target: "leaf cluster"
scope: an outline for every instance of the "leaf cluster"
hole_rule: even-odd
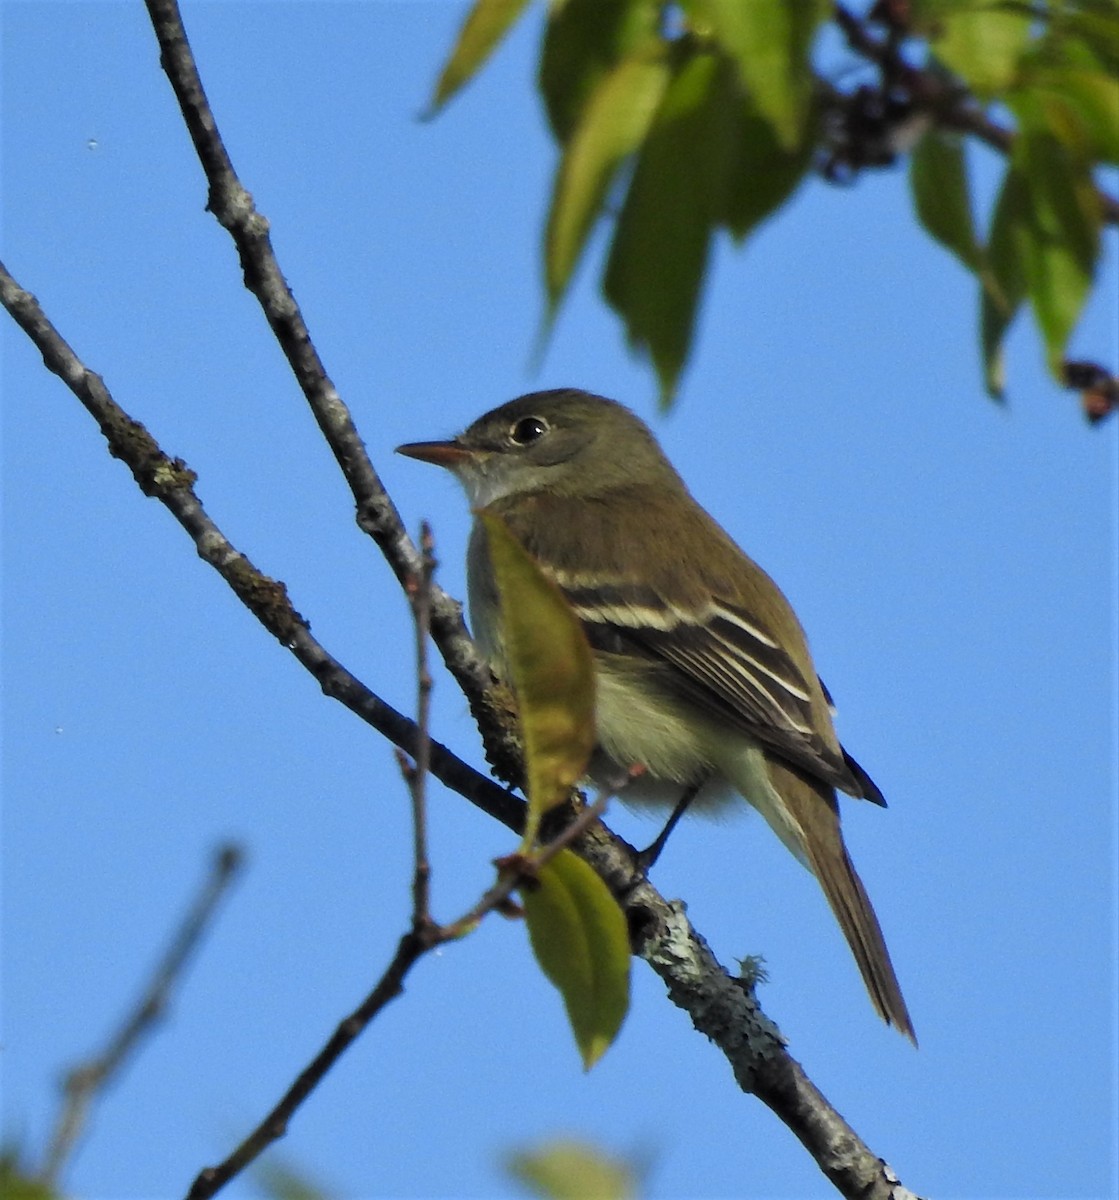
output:
[[[982,361],[987,390],[1000,399],[1005,386],[1002,346],[1008,327],[1026,301],[1034,313],[1051,369],[1063,383],[1065,349],[1096,277],[1102,225],[1119,220],[1119,203],[1097,189],[1097,169],[1119,162],[1119,2],[1106,0],[877,0],[862,17],[829,0],[555,0],[549,10],[539,57],[538,86],[560,152],[546,224],[543,252],[548,324],[552,323],[594,229],[604,220],[613,227],[602,270],[603,294],[622,320],[630,347],[652,359],[663,402],[671,400],[690,354],[713,237],[723,230],[739,244],[786,204],[811,172],[840,183],[909,154],[914,213],[925,231],[954,255],[978,281]],[[435,89],[436,110],[473,77],[526,6],[524,0],[476,0]],[[985,230],[976,225],[965,149],[967,140],[980,140],[1006,157],[999,197]],[[838,60],[829,27],[843,37],[846,56]]]

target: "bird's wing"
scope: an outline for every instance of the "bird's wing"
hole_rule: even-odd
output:
[[[606,653],[635,654],[673,666],[670,685],[701,709],[751,735],[765,747],[823,781],[852,792],[854,780],[841,751],[838,755],[817,726],[820,695],[815,705],[811,684],[776,639],[743,611],[716,597],[699,609],[675,607],[667,603],[651,588],[629,582],[582,587],[561,577],[557,579],[586,630],[593,648]]]

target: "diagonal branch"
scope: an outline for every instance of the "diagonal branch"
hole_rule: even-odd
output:
[[[908,1197],[885,1165],[831,1107],[788,1054],[780,1034],[743,981],[730,976],[686,920],[682,905],[669,903],[635,872],[632,847],[597,824],[573,845],[608,883],[625,907],[635,949],[665,981],[670,997],[725,1054],[742,1089],[758,1096],[793,1131],[842,1194],[867,1200]],[[422,573],[422,560],[373,469],[350,416],[315,353],[308,332],[271,249],[266,224],[233,171],[202,89],[174,0],[147,0],[163,61],[210,183],[209,205],[238,245],[247,286],[256,294],[356,498],[359,524],[374,537],[404,586]],[[0,267],[0,298],[42,353],[48,368],[60,376],[99,422],[112,454],[126,461],[143,492],[160,500],[192,537],[200,555],[215,568],[262,623],[319,681],[321,688],[415,758],[418,748],[416,725],[379,698],[329,655],[291,604],[283,584],[264,575],[230,544],[193,494],[194,473],[180,460],[167,457],[146,429],[116,405],[102,381],[79,361],[33,299]],[[520,776],[519,748],[508,706],[462,626],[460,605],[438,588],[432,588],[432,635],[470,703],[492,761],[507,779]],[[433,741],[430,749],[432,774],[512,829],[521,827],[523,804]]]
[[[305,619],[293,608],[284,584],[263,574],[234,546],[208,514],[193,489],[197,476],[182,459],[169,457],[143,425],[129,416],[114,400],[101,377],[87,368],[47,318],[33,295],[21,288],[0,262],[0,300],[42,354],[46,367],[61,378],[97,422],[113,456],[127,464],[143,494],[158,499],[191,537],[201,558],[214,568],[261,623],[316,678],[325,694],[340,702],[413,758],[418,752],[416,724],[385,702],[339,663],[311,634]],[[510,828],[519,831],[523,822],[523,803],[436,742],[429,748],[432,773],[449,787]]]
[[[230,234],[238,250],[246,287],[257,299],[355,499],[358,525],[375,540],[402,585],[422,574],[422,558],[380,480],[350,414],[317,353],[298,304],[278,264],[270,240],[268,222],[256,209],[251,195],[238,178],[211,111],[175,0],[147,0],[147,7],[160,48],[160,60],[177,99],[208,183],[207,208]],[[447,666],[465,694],[485,740],[488,758],[500,777],[517,783],[520,755],[508,704],[492,686],[493,676],[463,627],[461,605],[435,584],[431,596],[431,631]]]
[[[625,908],[635,952],[645,959],[665,982],[670,998],[725,1054],[743,1091],[754,1093],[793,1131],[842,1194],[860,1200],[905,1200],[888,1169],[820,1094],[788,1053],[778,1029],[761,1010],[753,993],[724,969],[688,922],[682,904],[666,901],[647,881],[634,874],[634,849],[600,825],[584,833],[572,847],[596,869]],[[342,666],[311,635],[302,617],[293,609],[283,584],[264,575],[236,550],[205,511],[193,490],[194,474],[181,459],[167,457],[147,430],[116,404],[101,378],[84,366],[44,314],[34,297],[19,286],[0,262],[0,300],[40,352],[48,369],[60,377],[99,423],[111,453],[128,465],[142,492],[161,501],[193,539],[199,555],[218,571],[250,611],[317,679],[325,694],[340,702],[412,757],[418,753],[416,724],[384,702]],[[441,782],[510,828],[521,830],[524,804],[434,740],[430,746],[431,771]]]

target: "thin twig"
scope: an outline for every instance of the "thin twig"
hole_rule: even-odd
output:
[[[427,646],[430,633],[431,591],[435,566],[433,537],[429,524],[424,521],[421,530],[422,571],[409,593],[414,615],[416,638],[417,711],[418,746],[409,788],[412,799],[414,852],[413,890],[413,929],[417,932],[431,924],[430,901],[430,863],[428,858],[426,812],[426,783],[430,762],[430,736],[429,732],[430,702],[433,683],[428,663]]]
[[[193,489],[197,476],[182,459],[168,456],[144,426],[119,407],[101,378],[85,366],[43,312],[34,296],[20,287],[0,261],[0,301],[42,354],[45,366],[62,379],[99,424],[111,454],[127,464],[143,494],[158,499],[192,538],[199,556],[215,569],[269,632],[313,675],[326,695],[338,701],[414,758],[419,749],[415,723],[381,699],[344,667],[312,636],[303,617],[293,607],[284,584],[265,575],[237,550],[206,511]],[[523,825],[524,803],[433,740],[430,746],[431,771],[439,780],[518,833]]]
[[[240,846],[230,843],[217,848],[208,875],[138,1000],[100,1053],[70,1069],[63,1080],[63,1101],[40,1175],[42,1182],[53,1187],[74,1150],[88,1122],[93,1104],[165,1013],[173,991],[213,919],[219,902],[234,880],[244,861]]]
[[[266,220],[256,209],[251,195],[238,178],[224,145],[195,64],[176,0],[145,0],[161,52],[161,63],[174,91],[208,183],[208,208],[233,239],[240,257],[245,284],[259,302],[355,499],[358,525],[375,540],[402,586],[422,573],[422,555],[409,536],[370,459],[349,412],[321,362],[299,308],[273,252]],[[446,663],[466,697],[486,741],[487,756],[501,778],[518,784],[519,744],[507,704],[493,686],[491,669],[476,649],[463,624],[461,605],[435,584],[431,593],[431,633]]]
[[[883,1164],[816,1091],[786,1051],[779,1033],[750,992],[725,971],[687,921],[680,906],[667,903],[647,882],[634,882],[633,849],[596,823],[574,845],[623,900],[636,949],[665,980],[671,998],[724,1051],[743,1090],[755,1092],[789,1126],[844,1195],[876,1200],[897,1194],[896,1182]],[[266,223],[233,173],[202,91],[174,0],[147,0],[166,68],[210,183],[210,206],[238,243],[247,284],[259,298],[354,493],[361,527],[373,536],[402,581],[418,567],[418,555],[372,468],[347,412],[312,350],[310,339],[270,248]],[[180,460],[168,459],[145,429],[113,404],[101,380],[85,369],[45,319],[34,300],[0,272],[4,301],[55,370],[98,418],[113,454],[127,461],[144,493],[158,497],[193,537],[202,557],[220,572],[241,599],[317,678],[325,693],[342,702],[410,754],[417,750],[415,725],[371,693],[313,640],[280,583],[266,578],[237,553],[205,513],[192,490],[193,475]],[[510,708],[462,626],[460,605],[436,587],[432,592],[432,635],[468,699],[493,763],[503,778],[518,778],[521,757]],[[433,742],[432,774],[513,829],[523,823],[523,805]],[[399,985],[391,968],[381,980],[387,990]],[[401,979],[411,964],[398,953]]]
[[[187,1193],[188,1200],[203,1200],[216,1194],[224,1185],[258,1157],[267,1146],[285,1134],[289,1119],[338,1059],[382,1009],[403,990],[403,982],[412,965],[430,948],[426,938],[410,931],[401,938],[393,959],[375,987],[358,1007],[340,1023],[331,1037],[315,1057],[299,1075],[280,1101],[250,1135],[219,1165],[202,1170]]]
[[[207,1200],[258,1157],[273,1142],[284,1136],[292,1116],[333,1066],[390,1001],[402,993],[406,975],[426,952],[467,935],[491,912],[504,910],[511,893],[523,884],[524,878],[584,834],[598,820],[609,796],[604,794],[586,808],[550,843],[518,865],[500,865],[497,880],[472,907],[454,921],[444,925],[413,920],[413,927],[400,939],[394,957],[373,990],[350,1015],[346,1017],[265,1118],[222,1163],[202,1170],[187,1193],[186,1200]]]

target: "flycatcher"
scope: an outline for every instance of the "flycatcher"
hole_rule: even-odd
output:
[[[782,841],[817,877],[852,951],[874,1005],[881,1017],[915,1041],[914,1031],[880,927],[842,838],[836,790],[885,805],[878,787],[837,741],[829,696],[815,671],[801,624],[778,587],[695,501],[644,423],[622,405],[574,388],[528,394],[486,413],[453,440],[406,444],[398,452],[451,469],[464,487],[473,508],[495,512],[567,597],[584,627],[595,657],[597,748],[590,775],[601,782],[633,777],[622,793],[624,801],[672,806],[688,790],[702,809],[739,794],[759,810]],[[468,592],[473,635],[498,672],[504,674],[498,602],[482,524],[476,521],[468,550]]]

